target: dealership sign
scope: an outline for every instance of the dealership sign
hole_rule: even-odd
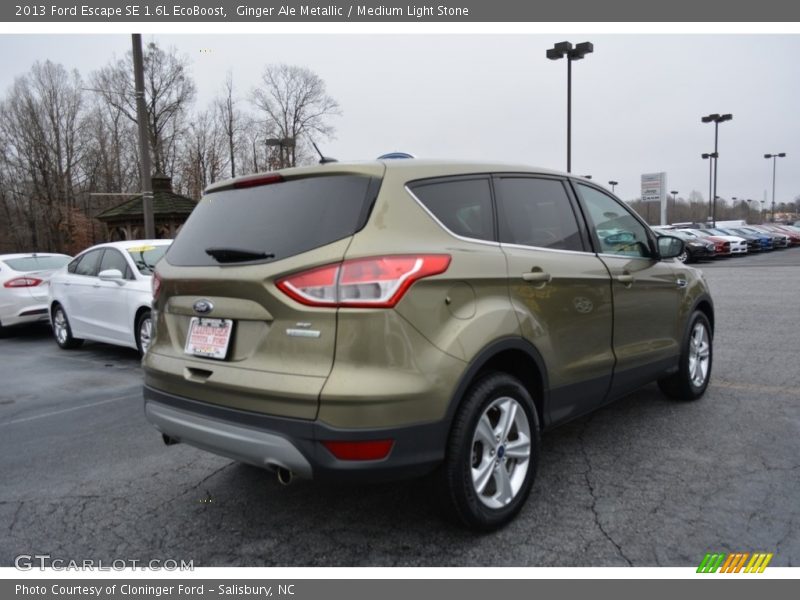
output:
[[[664,202],[666,199],[666,172],[659,172],[661,173],[642,174],[641,179],[641,193],[642,201],[647,202]]]

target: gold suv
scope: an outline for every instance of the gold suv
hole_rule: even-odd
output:
[[[154,280],[154,337],[145,358],[145,414],[169,443],[180,442],[276,471],[279,477],[394,479],[436,472],[449,513],[475,529],[492,529],[509,521],[524,505],[538,468],[540,432],[580,416],[653,380],[672,398],[699,399],[708,385],[712,362],[713,303],[701,273],[673,259],[683,252],[683,241],[667,236],[657,238],[641,219],[608,191],[584,179],[546,170],[510,165],[389,159],[370,163],[330,164],[248,176],[212,185],[157,268]]]

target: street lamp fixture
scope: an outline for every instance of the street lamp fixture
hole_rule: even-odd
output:
[[[584,175],[583,178],[591,180],[592,179],[592,175]]]
[[[593,52],[593,44],[589,42],[580,43],[574,46],[567,41],[556,43],[553,48],[546,50],[546,57],[551,60],[558,60],[567,57],[567,73],[568,77],[567,90],[567,172],[571,173],[571,75],[572,69],[571,65],[573,61],[582,59],[587,55]]]
[[[614,193],[614,189],[617,184],[618,186],[618,182],[613,180],[609,181],[608,182],[612,189],[612,193]]]
[[[716,198],[717,192],[718,149],[718,127],[720,123],[732,120],[732,114],[721,114],[714,113],[700,118],[702,123],[714,123],[715,131],[715,141],[713,161],[713,191],[710,195],[711,198]],[[715,226],[716,207],[716,201],[714,201],[711,211],[712,224]]]
[[[775,220],[775,191],[776,169],[776,159],[779,157],[785,157],[787,153],[779,153],[775,154],[764,154],[764,159],[773,159],[773,173],[772,206],[772,222],[776,221]]]

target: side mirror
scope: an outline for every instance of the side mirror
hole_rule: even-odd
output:
[[[684,241],[678,238],[671,236],[661,236],[657,238],[658,244],[659,255],[661,259],[668,259],[675,258],[684,252]]]
[[[106,269],[108,270],[101,271],[98,275],[99,278],[104,281],[112,281],[120,285],[122,285],[125,281],[122,273],[117,269]]]

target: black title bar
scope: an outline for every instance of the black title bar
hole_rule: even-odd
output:
[[[571,0],[567,2],[523,2],[515,0],[436,0],[432,2],[378,1],[372,0],[350,1],[307,2],[292,0],[252,0],[248,3],[241,0],[62,0],[46,2],[14,0],[0,4],[0,18],[6,22],[375,22],[778,22],[800,21],[800,3],[781,0],[762,0],[758,2],[746,2],[742,0],[672,0],[660,2],[644,2],[640,0]]]

